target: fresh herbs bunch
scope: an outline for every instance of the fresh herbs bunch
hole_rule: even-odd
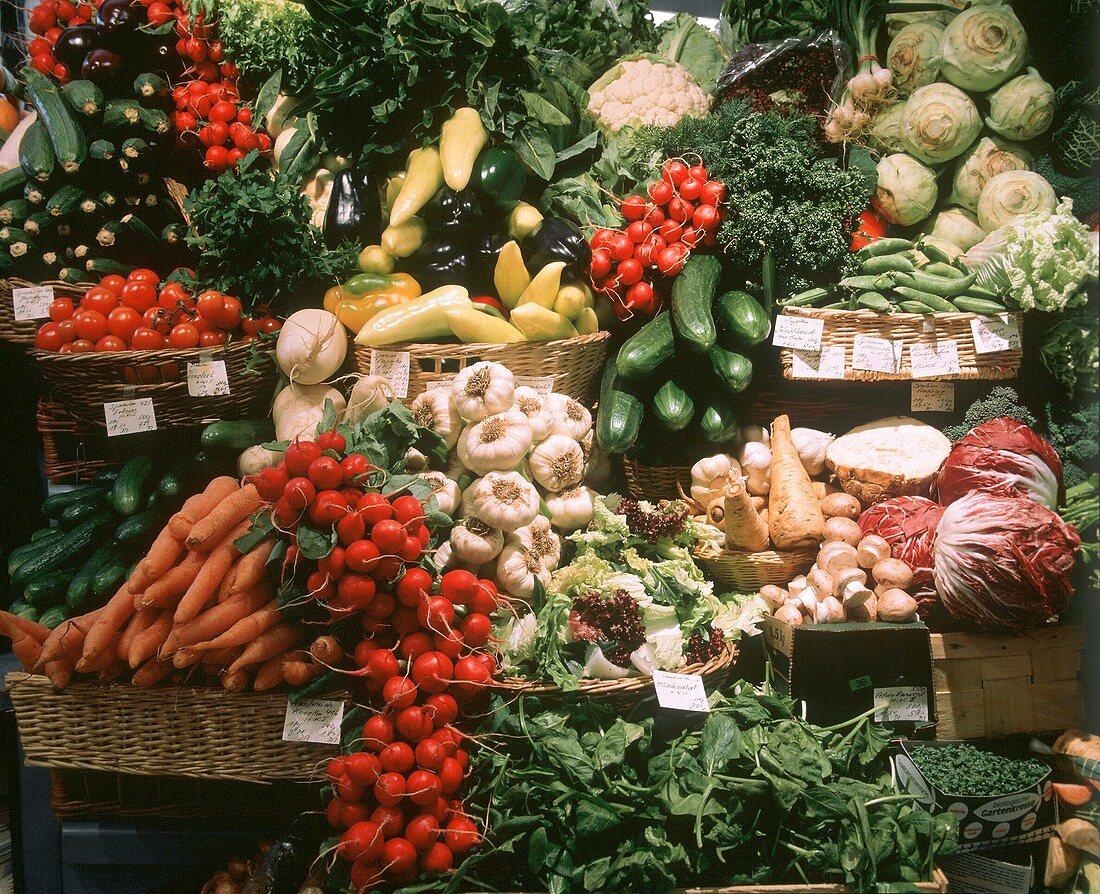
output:
[[[295,95],[306,89],[326,54],[316,24],[301,4],[291,0],[207,0],[218,20],[218,34],[225,46],[227,56],[236,63],[243,79],[257,87],[278,70],[283,71],[282,84],[285,91]]]
[[[918,745],[910,746],[909,751],[914,763],[931,782],[945,794],[964,796],[993,796],[1011,794],[1036,784],[1047,772],[1046,766],[1033,759],[1015,759],[980,749],[968,744],[948,744],[937,747]]]

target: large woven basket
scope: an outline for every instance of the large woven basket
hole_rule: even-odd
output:
[[[691,487],[691,470],[689,466],[647,466],[629,457],[623,456],[623,464],[629,495],[634,499],[656,501],[664,499],[679,499],[681,495],[681,486],[685,492]]]
[[[213,348],[173,349],[138,351],[71,353],[35,350],[33,355],[55,401],[82,425],[93,430],[106,431],[104,403],[145,398],[152,398],[157,429],[203,424],[223,419],[238,419],[265,415],[278,377],[271,347],[258,348],[256,342],[241,342]],[[187,364],[224,360],[229,388],[229,394],[193,397],[188,392]]]
[[[34,283],[16,278],[0,280],[0,339],[19,344],[33,345],[36,332],[46,320],[32,320],[16,321],[12,294],[14,289],[41,286],[52,287],[55,297],[69,297],[77,304],[89,288],[90,284],[75,285],[57,281],[49,281],[41,283]]]
[[[504,678],[494,682],[492,688],[505,696],[536,696],[545,700],[557,701],[575,698],[589,698],[624,705],[633,705],[654,695],[652,676],[639,676],[613,680],[584,679],[580,681],[578,689],[566,691],[554,684],[540,681],[517,678]],[[705,662],[686,666],[676,673],[701,675],[709,692],[718,689],[728,681],[734,672],[738,651],[737,643],[730,643],[722,656]]]
[[[1018,375],[1023,356],[1022,348],[992,353],[977,353],[971,323],[981,318],[971,313],[921,314],[901,313],[881,314],[868,310],[852,311],[789,307],[782,310],[783,315],[824,320],[821,342],[822,349],[838,346],[844,349],[844,381],[909,381],[913,379],[908,346],[914,344],[933,346],[938,342],[955,340],[960,372],[945,376],[928,376],[928,380],[1000,380],[1013,379]],[[851,368],[856,336],[880,338],[904,343],[898,373],[885,373]],[[784,378],[795,378],[793,367],[793,350],[782,347],[780,355]],[[1022,315],[1017,313],[1013,315],[1022,333]],[[815,376],[800,376],[800,379],[829,381]]]
[[[706,551],[698,549],[692,554],[706,577],[725,587],[742,592],[753,592],[768,584],[786,588],[792,579],[807,572],[814,564],[818,551],[816,547],[797,550],[750,552],[739,550]]]
[[[80,423],[59,405],[45,397],[39,401],[36,418],[37,427],[42,443],[44,475],[51,484],[79,484],[87,481],[98,471],[119,466],[125,462],[126,456],[114,450],[105,433],[83,433]]]
[[[416,343],[398,344],[381,348],[355,346],[355,359],[358,372],[365,374],[370,373],[372,352],[409,354],[408,400],[414,399],[433,383],[450,378],[466,367],[480,361],[502,362],[516,377],[552,378],[552,390],[569,396],[590,407],[597,397],[600,378],[609,347],[610,332],[600,332],[557,341],[498,344],[450,344]]]
[[[192,687],[138,689],[122,684],[75,683],[57,693],[45,677],[13,671],[4,679],[13,703],[27,764],[67,770],[92,770],[148,776],[174,776],[259,782],[282,780],[305,782],[322,778],[324,762],[339,752],[339,746],[281,741],[287,703],[285,695],[253,693],[228,693],[221,689]]]

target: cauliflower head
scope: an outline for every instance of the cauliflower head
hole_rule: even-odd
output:
[[[615,65],[590,88],[588,110],[600,127],[612,133],[646,125],[669,126],[688,116],[703,116],[709,111],[708,97],[686,68],[679,64],[654,56],[642,56],[625,59]]]

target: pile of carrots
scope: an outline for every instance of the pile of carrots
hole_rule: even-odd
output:
[[[243,556],[234,543],[250,529],[249,517],[264,505],[253,484],[240,485],[233,477],[218,477],[174,514],[126,581],[104,606],[50,629],[2,611],[0,624],[25,670],[46,674],[56,689],[63,689],[75,674],[94,674],[102,681],[112,681],[129,672],[133,686],[150,687],[180,670],[190,675],[195,669],[232,691],[272,689],[285,682],[299,687],[320,675],[323,669],[301,646],[308,637],[307,628],[284,620],[264,568],[276,542],[270,536]]]

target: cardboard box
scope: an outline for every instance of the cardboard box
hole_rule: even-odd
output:
[[[929,630],[923,624],[849,623],[830,625],[789,625],[774,618],[765,619],[763,631],[774,686],[805,704],[805,720],[821,725],[834,725],[879,707],[874,718],[907,736],[919,729],[932,727],[936,719]]]
[[[967,796],[945,793],[927,779],[913,760],[907,742],[901,742],[893,760],[897,788],[915,796],[926,807],[936,812],[950,811],[957,817],[959,832],[959,853],[1000,848],[1006,845],[1039,841],[1051,835],[1057,819],[1050,770],[1033,786],[1012,793],[993,796]],[[937,748],[959,743],[938,741],[918,743],[923,747]]]

